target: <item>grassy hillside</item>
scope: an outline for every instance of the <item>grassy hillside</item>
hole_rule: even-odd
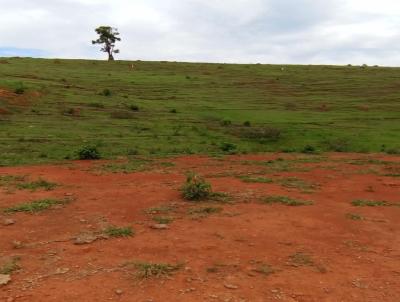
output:
[[[278,151],[302,151],[307,144],[321,151],[348,151],[365,152],[394,151],[400,147],[400,69],[394,68],[366,67],[249,65],[197,64],[162,62],[131,62],[121,61],[111,62],[76,60],[52,60],[21,58],[0,58],[0,165],[46,162],[66,158],[74,158],[76,150],[85,145],[95,144],[106,158],[129,155],[161,155],[196,153],[213,154],[228,151],[249,152]]]

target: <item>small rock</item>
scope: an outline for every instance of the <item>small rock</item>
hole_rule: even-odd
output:
[[[169,225],[163,224],[155,224],[151,226],[152,229],[163,230],[170,228],[167,226]]]
[[[238,289],[239,287],[235,285],[231,284],[224,284],[225,288],[232,289]]]
[[[122,295],[123,294],[123,290],[119,289],[115,290],[115,293],[118,295]]]
[[[70,269],[68,268],[57,268],[57,270],[55,272],[56,275],[64,274],[68,273]]]
[[[0,286],[8,284],[11,280],[11,276],[9,275],[4,274],[0,274]]]
[[[99,238],[97,235],[89,233],[84,233],[77,236],[74,241],[74,244],[79,245],[89,244],[99,239]]]
[[[15,220],[11,219],[4,219],[2,223],[4,226],[9,226],[15,224]]]

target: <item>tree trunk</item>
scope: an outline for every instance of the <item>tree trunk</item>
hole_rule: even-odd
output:
[[[113,55],[114,54],[110,53],[109,54],[108,60],[111,61],[115,60],[114,59]]]

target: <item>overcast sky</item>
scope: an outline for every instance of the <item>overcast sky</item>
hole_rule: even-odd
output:
[[[400,0],[174,0],[0,0],[0,56],[22,56],[72,58],[105,58],[97,46],[91,45],[91,40],[95,38],[94,28],[100,25],[109,25],[118,28],[121,34],[120,53],[116,58],[125,59],[254,63],[343,64],[373,64],[400,66]]]

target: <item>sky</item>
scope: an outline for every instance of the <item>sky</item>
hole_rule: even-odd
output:
[[[0,56],[30,56],[35,57],[105,59],[106,55],[99,51],[100,47],[90,43],[96,36],[94,29],[102,24],[118,28],[122,41],[117,45],[121,52],[115,58],[133,60],[157,60],[203,62],[293,64],[358,64],[400,66],[400,0],[188,0],[0,0],[1,13],[0,24]]]

